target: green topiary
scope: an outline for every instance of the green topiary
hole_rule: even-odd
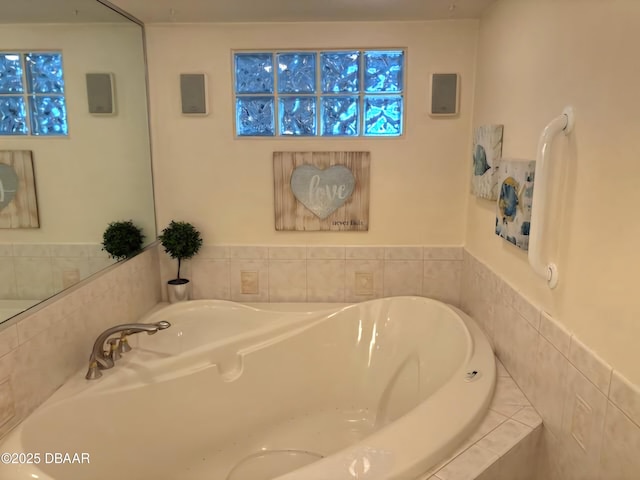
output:
[[[180,281],[180,272],[182,260],[192,258],[199,250],[202,245],[203,241],[198,230],[191,223],[171,221],[169,225],[160,234],[159,239],[166,252],[174,259],[178,259],[178,268],[176,280]]]
[[[144,237],[141,230],[130,220],[126,221],[110,222],[103,235],[102,249],[109,253],[110,257],[114,259],[119,260],[131,257],[141,249],[143,243]]]

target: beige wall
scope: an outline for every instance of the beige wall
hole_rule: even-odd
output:
[[[25,137],[0,137],[0,149],[25,149],[33,151],[34,165],[41,229],[0,230],[0,243],[100,242],[105,228],[110,221],[132,219],[141,226],[150,240],[155,238],[145,87],[145,76],[141,34],[138,26],[118,24],[64,25],[5,25],[0,26],[0,45],[3,51],[37,49],[62,50],[69,129],[69,136],[65,138]],[[84,75],[89,72],[114,73],[118,114],[114,116],[93,116],[88,113]]]
[[[560,113],[565,105],[574,105],[577,116],[575,134],[558,140],[551,163],[556,164],[553,196],[561,206],[551,218],[554,228],[544,246],[557,260],[560,271],[560,285],[551,292],[528,266],[526,254],[494,235],[495,208],[493,203],[468,197],[467,248],[535,302],[540,304],[631,380],[640,384],[640,299],[637,276],[640,254],[638,243],[640,221],[635,209],[640,201],[640,116],[637,108],[640,104],[640,69],[636,50],[640,42],[640,3],[634,0],[531,1],[501,0],[486,12],[480,23],[477,78],[473,126],[498,122],[505,125],[503,157],[535,158],[538,137],[545,124]]]
[[[256,24],[151,25],[147,27],[156,200],[159,228],[163,228],[171,219],[190,220],[200,228],[206,243],[317,244],[459,244],[463,242],[467,160],[470,140],[471,113],[477,21],[444,22]],[[406,47],[408,51],[406,109],[406,137],[399,139],[234,139],[231,58],[231,49],[308,48],[346,48],[351,47]],[[277,150],[368,150],[372,154],[370,232],[310,233],[275,232],[274,227],[272,153]],[[462,77],[462,112],[459,118],[434,120],[427,115],[428,78],[431,72],[459,72]],[[205,72],[208,76],[210,116],[186,118],[180,114],[179,73]]]

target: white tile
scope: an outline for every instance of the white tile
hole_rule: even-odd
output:
[[[47,309],[43,309],[21,320],[17,323],[17,327],[19,343],[23,344],[51,326],[51,319],[49,315],[47,315]]]
[[[566,390],[566,385],[569,362],[552,344],[543,337],[539,336],[537,352],[536,368],[534,377],[535,389],[533,396],[533,402],[548,428],[556,435],[560,434],[562,426],[562,419]]]
[[[525,407],[515,414],[512,418],[514,420],[524,424],[532,428],[536,428],[542,424],[542,419],[536,410],[532,407]]]
[[[307,301],[312,302],[345,302],[345,260],[307,260]]]
[[[423,247],[409,246],[390,246],[385,248],[385,260],[423,260]]]
[[[513,380],[508,377],[497,377],[496,383],[496,387],[490,408],[501,414],[510,417],[526,406],[532,406]]]
[[[203,245],[197,254],[197,258],[208,259],[228,259],[230,255],[229,248],[228,246],[216,245]]]
[[[515,310],[524,318],[537,330],[539,329],[540,319],[540,310],[528,301],[521,293],[515,292],[513,299],[513,305]]]
[[[306,260],[269,260],[269,302],[303,302],[307,301],[307,295]]]
[[[347,259],[362,260],[383,260],[385,257],[385,248],[381,246],[347,246],[345,249],[345,254]]]
[[[60,243],[62,244],[50,244],[50,253],[52,257],[89,257],[89,249],[88,244]]]
[[[509,373],[505,368],[501,361],[497,358],[495,358],[496,364],[496,368],[497,376],[504,377],[510,377]]]
[[[288,260],[301,260],[306,259],[306,246],[273,246],[268,248],[269,259]]]
[[[506,454],[512,448],[516,445],[532,431],[532,428],[519,422],[509,419],[487,435],[477,442],[477,446],[481,447],[493,452],[499,456]]]
[[[615,370],[613,372],[611,386],[609,394],[609,399],[638,425],[640,425],[640,386],[631,383],[619,371]]]
[[[8,243],[0,243],[0,257],[12,257],[14,256],[13,245],[14,244]]]
[[[423,275],[423,260],[386,260],[384,263],[384,271],[383,288],[384,296],[399,296],[406,295],[410,296],[414,295],[418,296],[422,295]]]
[[[14,256],[19,257],[47,257],[51,256],[51,246],[48,244],[14,244],[13,247]]]
[[[603,430],[607,405],[607,399],[595,386],[574,367],[570,364],[567,375],[567,383],[562,424],[561,447],[561,469],[564,476],[569,480],[583,479],[588,480],[597,478],[598,466],[601,450]]]
[[[4,378],[0,378],[0,427],[1,427],[14,418],[16,413],[15,408],[13,391],[10,377],[6,377]]]
[[[535,385],[534,377],[536,366],[539,335],[537,330],[521,316],[516,313],[512,319],[513,324],[512,337],[507,344],[508,356],[511,361],[510,372],[512,377],[516,382],[520,388],[529,398],[533,397]]]
[[[345,302],[358,302],[383,297],[383,274],[384,262],[381,260],[346,260],[345,265]],[[359,275],[364,275],[370,274],[373,282],[370,294],[364,294],[363,290],[358,289],[357,281]]]
[[[15,324],[8,326],[4,326],[0,325],[0,358],[7,354],[12,350],[18,347],[19,342],[17,328]]]
[[[540,319],[540,334],[544,336],[547,340],[553,344],[555,348],[568,358],[569,354],[571,338],[571,333],[566,328],[553,318],[546,312],[542,311]]]
[[[434,299],[457,306],[459,305],[462,268],[462,262],[455,260],[430,260],[424,261],[423,296]]]
[[[234,245],[229,247],[229,258],[234,259],[267,259],[269,254],[269,249],[265,246],[252,246]]]
[[[13,299],[17,298],[16,287],[16,280],[14,266],[14,257],[0,257],[0,277],[2,280],[0,283],[0,299]]]
[[[609,401],[606,416],[602,453],[599,480],[637,480],[640,476],[640,428],[636,425],[614,405]]]
[[[595,385],[606,395],[608,395],[612,371],[612,367],[603,360],[593,351],[585,345],[574,336],[571,340],[569,359],[572,364],[579,370]]]
[[[269,264],[268,260],[231,260],[230,265],[231,298],[233,301],[248,302],[269,302]],[[257,272],[258,276],[258,294],[244,294],[241,289],[242,283],[241,276],[242,272]]]
[[[469,436],[465,443],[468,446],[475,443],[503,423],[509,418],[493,410],[488,410],[487,413],[481,423]]]
[[[423,260],[463,260],[463,247],[457,246],[425,246],[423,249]]]
[[[230,288],[229,261],[225,259],[202,259],[196,256],[191,262],[191,293],[193,299],[216,299],[227,300],[231,299]]]
[[[457,457],[436,473],[437,477],[443,480],[473,480],[491,465],[498,460],[498,455],[484,448],[474,445]]]
[[[52,267],[53,287],[55,292],[63,290],[77,283],[83,279],[89,276],[90,272],[89,261],[89,256],[83,257],[53,257],[51,260]]]
[[[14,262],[16,281],[16,292],[19,299],[43,299],[51,296],[54,292],[52,267],[51,258],[35,257],[15,257]]]
[[[346,259],[346,248],[343,246],[307,246],[307,259]]]

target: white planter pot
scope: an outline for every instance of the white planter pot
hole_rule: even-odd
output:
[[[178,302],[187,301],[190,299],[190,287],[191,285],[189,279],[174,279],[167,282],[167,289],[168,299],[170,303],[174,303]]]

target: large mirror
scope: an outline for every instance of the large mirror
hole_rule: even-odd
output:
[[[144,232],[146,245],[156,237],[151,170],[143,31],[140,25],[95,0],[0,0],[0,200],[0,322],[82,280],[114,262],[101,248],[103,232],[110,222],[131,220]],[[109,99],[109,83],[113,88],[113,112],[107,114]],[[93,83],[89,90],[94,97],[89,101],[87,74],[104,74],[90,77]]]

